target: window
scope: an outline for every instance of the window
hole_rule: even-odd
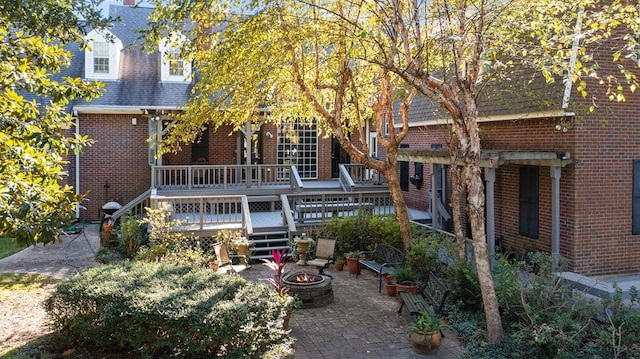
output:
[[[172,76],[180,76],[180,77],[184,76],[185,67],[184,66],[184,60],[179,58],[179,51],[177,48],[173,48],[168,51],[167,57],[169,64],[169,75]]]
[[[159,52],[161,55],[161,81],[166,82],[183,82],[191,80],[191,66],[190,62],[182,56],[181,48],[188,40],[182,34],[171,34],[160,42],[159,48]]]
[[[633,160],[633,180],[632,187],[633,185],[632,194],[632,234],[636,235],[640,233],[640,160]]]
[[[539,172],[538,167],[532,166],[520,166],[519,183],[519,234],[525,236],[538,239],[539,215],[539,190],[538,186],[539,178]]]
[[[317,125],[314,121],[312,125],[302,124],[298,121],[284,124],[280,128],[278,136],[278,164],[287,164],[296,165],[300,177],[309,179],[318,177],[318,158],[317,154],[318,150],[318,136]]]
[[[109,45],[105,42],[97,42],[92,45],[93,49],[93,53],[94,73],[109,73]]]
[[[89,79],[110,80],[118,80],[118,75],[120,57],[123,46],[122,41],[107,30],[92,30],[85,38],[89,46],[85,47],[85,78]]]

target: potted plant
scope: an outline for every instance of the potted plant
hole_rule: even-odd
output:
[[[283,323],[283,329],[288,329],[289,321],[294,309],[297,309],[300,305],[299,297],[289,294],[289,287],[285,286],[283,281],[286,252],[283,250],[272,250],[271,253],[273,260],[267,259],[262,259],[274,272],[274,274],[271,278],[267,278],[267,281],[272,284],[277,293],[276,297],[278,301],[284,308]]]
[[[363,254],[359,251],[352,251],[345,254],[348,270],[350,274],[359,274],[361,270],[361,265],[359,264],[359,260]]]
[[[417,275],[414,270],[407,266],[403,267],[397,268],[394,272],[393,276],[395,280],[396,288],[396,293],[402,291],[413,293],[418,293]],[[397,296],[398,300],[402,300],[400,296]]]
[[[439,318],[425,313],[423,313],[415,319],[411,327],[412,331],[410,336],[410,340],[414,351],[420,354],[433,354],[437,352],[441,343],[441,331],[443,325]]]
[[[389,296],[396,296],[396,284],[395,280],[393,276],[385,276],[385,288]]]
[[[315,241],[304,233],[300,235],[294,237],[292,245],[292,250],[293,258],[296,262],[296,264],[302,266],[306,266],[307,264],[306,257],[307,259],[307,252],[312,251],[315,244]]]
[[[337,271],[343,271],[345,262],[344,256],[340,255],[336,255],[335,266]]]
[[[247,237],[240,235],[242,236],[236,236],[233,240],[233,245],[235,246],[238,255],[242,256],[246,259],[246,263],[243,263],[248,266],[250,262],[250,252],[249,248],[252,244],[247,238]]]

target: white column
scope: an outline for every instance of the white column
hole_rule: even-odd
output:
[[[560,187],[561,167],[550,167],[550,176],[552,180],[552,206],[551,211],[552,217],[551,248],[553,271],[557,270],[560,253]]]
[[[495,174],[495,168],[484,168],[485,180],[485,184],[486,196],[485,200],[486,214],[486,229],[488,252],[492,269],[495,261],[495,212],[494,208],[495,200],[494,192]]]

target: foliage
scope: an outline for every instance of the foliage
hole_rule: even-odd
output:
[[[481,299],[467,302],[456,300],[457,310],[450,310],[448,318],[466,344],[465,358],[519,358],[523,357],[550,358],[634,358],[640,355],[639,339],[640,329],[637,311],[638,300],[637,293],[632,288],[630,299],[625,301],[619,288],[612,297],[607,296],[599,302],[577,292],[566,283],[560,281],[551,270],[551,257],[541,253],[529,253],[527,258],[513,263],[500,259],[497,263],[494,271],[497,294],[506,327],[505,340],[499,345],[487,345],[485,335],[481,329],[484,319],[480,311]],[[459,283],[453,283],[448,286],[455,292],[461,289]],[[479,297],[479,287],[470,291]],[[469,305],[472,301],[475,307]]]
[[[302,234],[294,237],[291,244],[291,257],[294,262],[298,261],[300,255],[298,251],[298,245],[299,241],[307,241],[308,245],[307,252],[315,252],[314,250],[316,243],[315,239],[311,236],[307,235],[306,233],[302,233]]]
[[[363,255],[361,251],[352,251],[345,253],[345,258],[353,258],[358,259],[362,258]]]
[[[59,284],[54,293],[46,302],[46,308],[52,320],[53,325],[67,341],[95,346],[96,350],[107,350],[111,348],[134,349],[146,357],[265,357],[275,345],[282,351],[283,346],[292,349],[293,341],[282,327],[285,307],[274,297],[278,295],[263,284],[247,282],[239,276],[219,275],[205,269],[143,262],[129,262],[122,265],[108,265],[89,269]]]
[[[138,260],[197,266],[207,266],[214,253],[205,253],[197,237],[188,236],[184,232],[176,231],[175,228],[181,226],[182,222],[178,220],[169,220],[169,213],[163,209],[157,209],[145,208],[147,216],[139,223],[148,224],[150,229],[149,236],[149,242],[141,247],[136,256]]]
[[[418,332],[424,334],[432,332],[439,331],[442,329],[442,324],[439,318],[435,316],[425,313],[421,313],[414,321],[412,324],[411,329]]]
[[[239,243],[240,244],[251,244],[244,235],[243,231],[239,230],[230,230],[224,229],[216,233],[214,238],[216,242],[226,243],[228,250],[233,253],[237,253]]]
[[[412,268],[405,266],[398,268],[393,272],[393,277],[397,283],[402,284],[410,284],[418,282],[418,276]]]
[[[133,258],[137,253],[142,243],[142,227],[139,218],[130,214],[126,214],[122,219],[118,229],[119,235],[119,250],[128,258]]]
[[[112,248],[100,247],[97,251],[95,256],[97,262],[104,264],[111,264],[125,260],[126,258],[122,252],[116,248]]]
[[[400,234],[398,222],[393,216],[378,216],[360,212],[355,216],[335,218],[323,225],[319,232],[319,236],[323,236],[329,238],[336,238],[336,252],[342,254],[353,251],[374,250],[378,244],[386,244],[398,248],[402,248],[402,240]]]
[[[285,286],[282,278],[287,274],[284,272],[286,253],[284,250],[272,250],[271,253],[273,259],[262,259],[268,267],[272,269],[274,273],[272,277],[266,280],[272,285],[276,292],[278,301],[282,303],[286,307],[295,309],[300,306],[300,302],[297,296],[293,296],[289,294],[289,287]]]
[[[0,238],[0,259],[10,256],[22,250],[25,247],[19,245],[14,241],[12,239],[6,238]]]
[[[0,273],[0,293],[5,290],[8,291],[30,291],[43,289],[45,286],[58,283],[59,280],[49,276],[37,274],[9,273]]]
[[[455,245],[451,237],[435,232],[430,232],[421,237],[415,238],[412,240],[409,251],[407,253],[405,261],[405,265],[413,269],[416,273],[421,281],[426,281],[428,277],[429,272],[433,272],[439,277],[443,277],[448,264],[455,254]]]
[[[74,119],[68,112],[70,102],[77,99],[91,100],[100,94],[101,85],[78,78],[63,77],[57,74],[71,63],[71,54],[63,46],[82,40],[82,27],[102,27],[106,23],[88,2],[79,0],[44,0],[40,1],[3,1],[0,22],[1,59],[0,76],[3,80],[0,89],[0,203],[0,235],[13,238],[20,246],[52,242],[59,238],[59,230],[73,220],[77,202],[81,203],[82,197],[75,194],[72,187],[62,185],[65,173],[66,155],[78,152],[91,141],[85,136],[71,136],[66,129],[73,127]]]

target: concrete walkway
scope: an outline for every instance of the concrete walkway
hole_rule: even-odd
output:
[[[463,346],[453,334],[446,332],[438,354],[428,356],[415,354],[409,341],[411,317],[406,311],[398,315],[399,302],[393,297],[389,297],[384,291],[378,294],[378,279],[371,272],[365,271],[357,278],[345,271],[338,272],[332,265],[326,272],[334,276],[332,283],[334,294],[334,303],[321,308],[298,310],[294,312],[290,322],[291,335],[296,339],[295,357],[300,359],[369,358],[427,358],[450,359],[463,350]],[[68,278],[83,268],[99,265],[94,258],[94,253],[99,247],[98,224],[85,224],[83,232],[76,235],[65,236],[59,244],[32,246],[0,261],[0,272],[37,273],[48,275],[60,279]],[[239,271],[239,275],[254,281],[263,281],[272,275],[271,269],[261,264],[253,264],[251,268]],[[299,267],[292,263],[288,263],[286,269],[293,271],[304,270],[310,273],[316,273],[315,267]]]

